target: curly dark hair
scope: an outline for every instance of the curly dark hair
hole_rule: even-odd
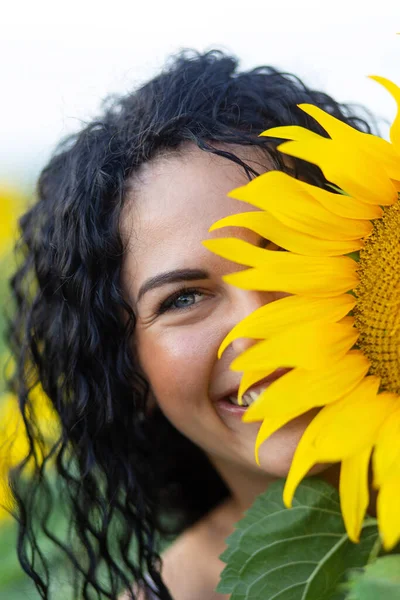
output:
[[[318,125],[296,106],[300,103],[313,103],[360,130],[370,132],[369,125],[346,106],[340,105],[326,94],[308,89],[298,78],[267,66],[240,73],[236,58],[214,50],[203,54],[187,50],[174,57],[160,74],[134,92],[105,105],[102,116],[62,142],[39,178],[36,202],[21,219],[20,265],[11,282],[15,310],[8,336],[17,367],[8,384],[17,395],[30,446],[29,457],[11,473],[10,482],[17,507],[18,531],[18,556],[23,569],[33,579],[43,600],[50,598],[50,575],[46,554],[38,540],[39,530],[69,558],[75,573],[75,598],[105,598],[116,600],[122,588],[137,586],[130,596],[133,600],[141,589],[145,594],[152,580],[158,599],[172,599],[161,575],[160,536],[172,536],[191,524],[228,495],[228,490],[202,451],[177,431],[157,409],[146,417],[149,386],[140,371],[134,348],[135,314],[121,287],[121,266],[125,248],[120,231],[120,217],[130,180],[140,166],[162,152],[173,152],[187,142],[238,163],[250,178],[258,174],[234,154],[232,144],[259,146],[274,162],[277,168],[288,169],[281,161],[273,143],[257,136],[266,128],[286,124],[302,125],[323,134]],[[39,381],[58,415],[62,427],[59,439],[48,449],[32,410],[30,391]],[[53,478],[68,513],[69,530],[63,539],[56,536],[50,523],[55,506]],[[307,179],[322,186],[326,185],[319,170],[298,160],[294,168]]]

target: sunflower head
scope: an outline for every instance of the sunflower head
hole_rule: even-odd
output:
[[[390,142],[355,129],[315,106],[306,104],[299,107],[326,130],[327,138],[298,126],[277,127],[264,132],[263,136],[286,140],[277,148],[283,153],[312,163],[320,168],[328,183],[323,189],[276,170],[265,173],[233,192],[229,195],[254,206],[256,211],[230,216],[214,224],[212,230],[229,226],[245,227],[270,240],[287,252],[277,252],[260,248],[235,238],[209,240],[204,243],[211,251],[249,268],[224,277],[226,281],[243,289],[286,292],[288,296],[262,307],[236,326],[222,343],[220,353],[237,337],[254,338],[257,342],[236,359],[230,367],[243,372],[240,396],[252,385],[278,367],[289,367],[290,371],[272,383],[247,410],[243,418],[245,422],[260,421],[255,451],[257,460],[259,447],[271,434],[291,420],[315,407],[320,409],[304,433],[295,453],[285,487],[284,502],[290,507],[297,485],[316,463],[341,463],[340,492],[342,511],[349,537],[357,542],[369,500],[369,471],[372,457],[373,483],[378,490],[378,520],[384,546],[390,549],[400,538],[400,516],[396,501],[400,491],[400,208],[400,88],[384,78],[372,77],[392,94],[399,110],[390,130]]]

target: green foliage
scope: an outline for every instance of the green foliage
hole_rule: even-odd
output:
[[[340,583],[344,580],[347,569],[360,567],[365,564],[377,537],[376,522],[371,519],[365,523],[360,543],[354,545],[349,539],[344,529],[337,490],[324,482],[309,478],[298,487],[292,509],[286,509],[282,503],[283,480],[272,484],[265,493],[258,497],[243,519],[237,525],[237,529],[228,539],[228,549],[220,556],[226,564],[217,592],[231,594],[231,600],[322,600],[343,598]]]
[[[24,598],[31,600],[36,600],[40,598],[39,594],[36,590],[34,585],[21,568],[16,555],[16,524],[12,521],[0,523],[0,598],[10,600],[21,600]],[[63,557],[52,549],[50,543],[45,544],[41,535],[41,544],[48,559],[51,572],[55,575],[57,590],[59,592],[61,586],[64,591],[72,589],[70,584],[67,579],[66,567]],[[53,524],[53,531],[58,533],[65,528],[65,522],[61,515],[57,515],[57,519]],[[58,597],[67,598],[67,594]]]
[[[400,555],[392,555],[378,558],[374,563],[367,565],[361,572],[354,572],[351,576],[348,586],[350,593],[346,596],[346,600],[377,600],[381,599],[388,600],[400,600]]]
[[[39,600],[40,596],[33,583],[23,571],[19,564],[16,554],[17,537],[16,524],[12,521],[2,521],[0,525],[0,600],[21,600],[25,598],[32,600]],[[74,589],[74,579],[76,575],[70,562],[65,555],[43,532],[38,525],[35,529],[38,545],[46,558],[50,576],[50,598],[57,600],[81,600],[76,595]],[[68,532],[70,524],[68,517],[70,513],[61,489],[57,489],[58,479],[50,477],[49,481],[54,501],[52,514],[47,525],[52,534],[73,549],[79,563],[83,568],[87,563],[87,553],[76,538],[69,540]],[[112,521],[110,527],[110,536],[111,554],[116,562],[122,564],[120,560],[117,546],[114,542],[118,530],[126,525],[122,522]],[[98,572],[103,588],[110,588],[110,581],[104,565],[99,565]],[[47,504],[42,491],[38,495],[38,505]],[[136,555],[136,549],[132,543],[131,553],[132,560]],[[88,534],[90,539],[96,548],[94,539]]]

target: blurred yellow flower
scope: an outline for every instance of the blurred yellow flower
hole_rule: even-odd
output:
[[[261,134],[289,141],[278,147],[285,154],[316,164],[341,193],[326,191],[277,171],[268,172],[230,193],[231,197],[250,203],[260,211],[230,216],[214,224],[211,229],[234,226],[249,228],[287,251],[281,252],[260,248],[236,238],[208,240],[203,244],[217,254],[251,268],[224,277],[225,281],[245,289],[288,292],[289,296],[262,307],[236,326],[222,343],[220,353],[237,337],[246,337],[261,340],[234,360],[231,368],[243,372],[239,398],[252,385],[281,366],[293,369],[266,388],[248,409],[242,419],[247,422],[262,421],[256,444],[256,459],[262,442],[289,421],[315,407],[322,407],[306,430],[296,450],[284,491],[285,505],[290,506],[297,486],[315,464],[341,462],[340,491],[342,512],[349,537],[357,542],[369,501],[368,471],[372,455],[373,483],[379,491],[377,505],[379,527],[385,548],[390,550],[400,539],[400,513],[398,506],[400,487],[400,204],[400,88],[386,79],[374,77],[397,100],[398,112],[390,131],[391,142],[356,130],[315,106],[304,104],[299,107],[324,127],[329,137],[324,137],[298,126],[277,127]]]
[[[8,482],[8,474],[10,469],[26,458],[29,450],[29,445],[22,417],[18,405],[18,399],[12,394],[6,392],[0,399],[0,519],[8,518],[9,514],[4,506],[11,508],[13,504]],[[40,433],[43,437],[46,447],[50,447],[59,437],[60,431],[56,414],[48,398],[39,384],[31,391],[30,402],[31,409],[28,413],[28,417],[32,417],[33,411]],[[40,463],[40,448],[37,443],[36,448],[38,452]]]
[[[20,191],[3,182],[0,182],[0,259],[10,251],[17,238],[17,220],[23,209],[26,204],[23,196]]]

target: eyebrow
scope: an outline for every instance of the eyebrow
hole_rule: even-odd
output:
[[[182,269],[178,270],[175,270],[159,274],[146,280],[139,289],[137,303],[144,295],[148,291],[167,284],[182,281],[189,281],[205,279],[209,278],[209,274],[207,271],[196,269]]]

